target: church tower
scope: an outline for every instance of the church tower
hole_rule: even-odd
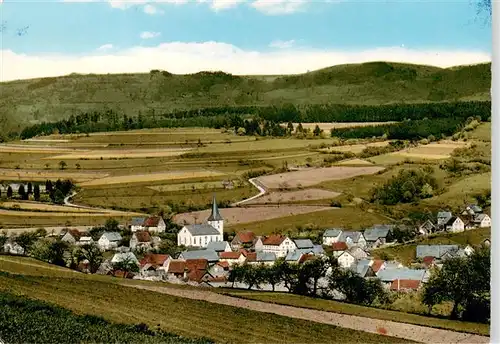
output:
[[[218,207],[216,201],[215,194],[213,197],[211,214],[207,220],[207,223],[219,231],[220,234],[223,238],[223,227],[224,221],[221,215],[220,215]]]

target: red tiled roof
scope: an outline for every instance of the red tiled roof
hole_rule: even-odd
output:
[[[242,252],[220,252],[219,255],[220,258],[223,259],[239,259],[242,254]]]
[[[79,241],[80,237],[85,236],[86,233],[81,232],[76,229],[72,229],[68,231],[77,241],[78,239]]]
[[[170,273],[179,274],[184,273],[186,266],[186,262],[181,260],[173,260],[169,263],[168,272]]]
[[[316,258],[313,254],[304,254],[300,257],[299,262],[299,264],[301,264],[309,260],[317,259]]]
[[[275,234],[268,236],[263,239],[263,243],[264,245],[268,245],[279,246],[286,238],[287,237],[278,234]]]
[[[154,266],[159,266],[163,265],[165,261],[169,258],[169,255],[163,254],[146,254],[142,260],[140,262],[141,267],[147,264],[150,264]]]
[[[208,282],[223,282],[221,283],[227,282],[227,277],[223,276],[214,277],[209,275],[205,275],[202,279]]]
[[[246,256],[246,260],[249,262],[256,262],[257,260],[257,253],[255,252],[248,252]]]
[[[157,227],[160,221],[160,217],[156,216],[154,217],[150,217],[146,219],[144,223],[144,227]]]
[[[433,264],[435,260],[435,258],[431,256],[427,256],[422,259],[424,265],[429,266]]]
[[[225,261],[223,262],[219,262],[216,264],[226,269],[227,268],[229,268],[229,263]]]
[[[149,232],[145,231],[138,231],[133,235],[135,235],[139,243],[140,242],[144,243],[146,242],[150,242],[151,240],[151,236]]]
[[[187,276],[189,280],[193,281],[200,282],[205,274],[208,267],[208,260],[204,259],[188,259],[190,260],[186,260],[186,267],[188,271]]]
[[[346,243],[344,242],[336,242],[332,244],[332,247],[333,251],[344,251],[348,249],[348,247]]]
[[[384,260],[374,260],[371,267],[372,269],[375,273],[379,271],[382,266],[385,262]]]
[[[243,232],[238,232],[236,235],[236,237],[241,243],[248,244],[252,243],[255,239],[255,235],[253,232],[249,231],[241,231]]]
[[[245,249],[240,249],[239,252],[240,252],[246,257],[248,255],[249,251]]]
[[[406,290],[410,289],[411,290],[415,290],[419,288],[421,282],[418,280],[399,280],[399,289],[398,286],[398,280],[394,280],[391,285],[390,289],[393,290]]]

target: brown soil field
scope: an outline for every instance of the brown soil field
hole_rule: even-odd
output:
[[[383,167],[372,166],[360,167],[338,166],[333,167],[317,168],[306,169],[298,171],[289,172],[265,176],[259,177],[258,179],[266,188],[275,189],[282,187],[288,187],[292,188],[312,186],[330,180],[339,180],[346,179],[362,175],[367,175],[376,173],[384,169]]]
[[[0,145],[0,152],[21,153],[55,153],[53,154],[62,153],[72,152],[75,150],[68,148],[59,148],[50,146],[34,145],[19,145],[11,144],[7,145]]]
[[[27,170],[4,169],[0,169],[0,180],[8,180],[13,181],[20,180],[41,181],[45,181],[48,179],[71,179],[77,182],[83,182],[99,178],[103,178],[108,176],[108,174],[102,173],[69,172],[59,171],[36,170],[32,170],[26,171]]]
[[[469,145],[465,142],[455,141],[457,142],[449,141],[444,142],[433,143],[426,145],[421,145],[417,147],[407,149],[397,152],[391,154],[398,155],[409,157],[427,159],[444,159],[449,158],[454,150],[458,148],[463,148]]]
[[[48,204],[32,202],[15,202],[9,201],[7,202],[0,202],[0,206],[6,208],[12,208],[18,206],[20,210],[27,211],[38,211],[51,212],[74,213],[78,214],[81,213],[97,213],[102,216],[105,213],[110,214],[114,214],[120,216],[129,215],[130,213],[126,212],[113,210],[109,209],[98,209],[82,208],[60,205]]]
[[[176,180],[200,178],[223,176],[225,174],[215,171],[199,170],[197,171],[175,171],[160,173],[156,173],[136,175],[112,176],[81,183],[80,186],[97,186],[113,184],[127,184],[134,183],[151,182],[167,180]]]
[[[323,149],[321,151],[330,152],[334,151],[339,152],[349,152],[357,154],[362,152],[365,148],[370,147],[384,147],[388,145],[390,141],[384,141],[380,142],[376,142],[363,144],[348,145],[340,146],[336,146]]]
[[[396,122],[349,122],[335,123],[337,122],[331,123],[326,123],[322,122],[324,123],[302,123],[302,127],[305,129],[309,129],[314,130],[317,124],[322,130],[328,131],[333,128],[359,127],[370,126],[375,126],[394,123],[398,123]],[[293,123],[295,129],[297,127],[298,123]]]
[[[278,203],[282,203],[300,201],[314,200],[329,199],[334,198],[340,195],[340,193],[319,189],[316,189],[312,189],[300,190],[296,191],[282,192],[272,192],[263,196],[246,203],[247,204],[255,204]]]
[[[143,158],[164,157],[179,156],[191,150],[189,149],[134,149],[130,150],[99,150],[52,156],[43,159],[58,160],[93,159],[103,159],[122,158],[120,159],[129,158],[129,159],[136,158]]]
[[[332,207],[310,206],[300,206],[267,206],[243,207],[225,208],[219,209],[221,214],[225,221],[225,225],[232,225],[255,222],[288,216],[315,212],[329,209],[334,210]],[[206,219],[209,217],[211,210],[205,210],[196,212],[177,214],[174,218],[175,222],[182,225],[185,220],[188,224],[201,223],[205,223]]]
[[[356,158],[354,159],[344,160],[336,164],[339,165],[357,165],[368,166],[373,165],[371,162],[364,160]]]
[[[48,212],[26,211],[8,210],[0,209],[0,215],[4,216],[25,217],[61,217],[65,218],[78,217],[91,217],[95,216],[99,217],[110,216],[131,216],[136,214],[133,213],[109,212],[105,211],[101,213],[97,212],[83,212],[79,213],[71,212]]]

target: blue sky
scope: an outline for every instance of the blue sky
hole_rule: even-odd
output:
[[[42,58],[45,64],[74,63],[71,68],[84,72],[86,67],[77,67],[77,60],[89,62],[90,58],[106,57],[106,65],[113,66],[112,59],[121,59],[127,71],[133,71],[133,59],[125,63],[123,59],[149,55],[151,60],[138,71],[151,66],[182,72],[180,67],[184,54],[189,54],[192,63],[198,63],[200,67],[190,66],[193,70],[212,66],[217,67],[221,59],[242,60],[247,65],[265,58],[263,65],[270,69],[284,60],[290,70],[311,69],[338,63],[361,62],[372,59],[405,59],[409,62],[439,65],[473,63],[488,60],[491,53],[491,28],[482,17],[477,17],[475,4],[469,0],[441,1],[372,1],[346,0],[333,1],[275,0],[178,0],[121,2],[116,0],[95,2],[15,1],[4,0],[0,5],[1,19],[6,28],[2,33],[2,79],[31,76],[7,71],[6,63],[34,63]],[[196,59],[196,54],[214,60],[210,65]],[[246,74],[243,67],[229,64],[235,73]],[[19,36],[15,30],[29,26],[26,33]],[[160,58],[168,56],[171,61],[167,64]],[[262,74],[273,74],[264,67]]]

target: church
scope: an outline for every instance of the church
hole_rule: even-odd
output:
[[[220,214],[214,195],[212,203],[211,215],[208,218],[206,224],[198,224],[186,225],[178,232],[177,239],[177,245],[180,246],[205,248],[210,242],[219,241],[219,242],[223,241],[223,226],[224,220]]]

